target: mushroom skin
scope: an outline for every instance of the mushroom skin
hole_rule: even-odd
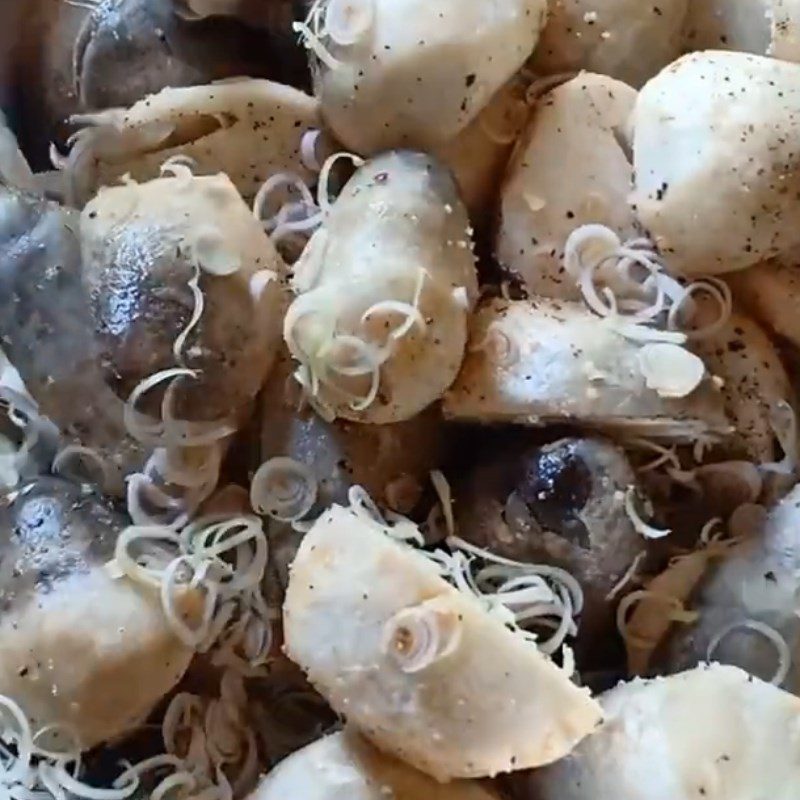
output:
[[[292,27],[295,12],[302,13],[290,0],[251,0],[238,16],[192,21],[180,14],[174,0],[91,0],[86,4],[73,4],[58,0],[5,0],[3,8],[11,33],[5,52],[13,52],[15,99],[23,119],[23,140],[38,169],[47,169],[49,143],[65,139],[70,116],[131,104],[166,87],[186,87],[243,75],[270,79],[308,90],[311,80],[304,54],[297,46]],[[26,16],[24,25],[7,16],[18,8]],[[248,26],[257,21],[259,30]]]
[[[39,407],[39,411],[57,425],[66,440],[93,449],[102,457],[116,477],[109,484],[121,485],[123,476],[139,470],[146,457],[145,451],[126,431],[123,416],[123,403],[106,384],[95,339],[89,297],[83,283],[79,235],[79,216],[76,212],[47,201],[9,189],[0,188],[0,333],[4,350]]]

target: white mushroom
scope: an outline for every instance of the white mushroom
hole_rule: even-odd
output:
[[[318,0],[312,4],[307,24],[299,26],[316,63],[316,91],[326,123],[346,146],[367,156],[394,147],[434,148],[451,140],[470,123],[532,53],[544,20],[546,0],[507,0],[501,4],[488,0]]]
[[[247,800],[283,800],[293,797],[311,800],[384,800],[388,797],[395,800],[495,800],[495,795],[477,782],[457,781],[441,784],[397,760],[382,754],[353,731],[346,730],[326,737],[296,752],[284,760],[264,778]]]
[[[532,291],[543,296],[577,299],[580,295],[573,278],[566,273],[562,265],[566,241],[574,229],[584,224],[597,223],[609,227],[624,241],[635,234],[634,216],[627,202],[632,183],[632,167],[620,141],[625,139],[628,119],[634,107],[636,92],[625,84],[602,75],[583,73],[547,93],[537,101],[530,124],[520,139],[509,167],[501,198],[500,224],[495,243],[496,254],[501,263],[519,273]]]
[[[526,780],[527,792],[543,800],[640,800],[644,786],[652,787],[648,796],[662,800],[751,800],[756,797],[791,800],[796,796],[800,767],[794,755],[798,742],[799,699],[732,667],[703,665],[692,671],[650,681],[635,680],[610,691],[601,698],[607,718],[600,730],[581,744],[572,755],[550,768],[533,773]]]
[[[83,750],[130,732],[143,721],[158,701],[176,684],[189,665],[193,652],[178,640],[164,616],[158,594],[127,581],[114,579],[103,565],[111,556],[124,521],[102,501],[82,493],[79,487],[49,478],[24,487],[12,505],[2,510],[2,564],[0,635],[4,644],[0,656],[0,693],[15,699],[37,728],[56,722],[72,727]],[[185,594],[183,612],[198,612],[199,599]]]
[[[541,425],[570,420],[589,425],[686,440],[702,435],[722,435],[729,430],[722,407],[722,398],[708,374],[701,374],[696,358],[682,347],[682,334],[666,333],[609,318],[602,320],[577,303],[540,299],[536,301],[491,301],[480,308],[473,321],[470,350],[457,380],[444,399],[444,413],[452,419]],[[665,347],[669,358],[658,357]]]
[[[385,751],[440,780],[482,776],[549,763],[565,755],[600,722],[598,709],[586,691],[575,687],[561,670],[530,643],[487,612],[474,597],[460,592],[443,579],[436,565],[419,552],[391,538],[383,527],[346,508],[334,506],[317,521],[302,543],[292,567],[284,608],[285,652],[305,670],[309,678],[336,711],[347,716],[366,737]]]
[[[407,151],[392,151],[364,164],[347,184],[295,266],[293,283],[299,294],[287,312],[283,334],[290,351],[302,366],[298,375],[314,402],[328,414],[378,425],[410,419],[440,397],[454,379],[463,358],[468,313],[478,293],[469,222],[450,173],[426,155]]]
[[[631,199],[639,221],[645,227],[672,269],[689,275],[734,272],[799,245],[800,237],[794,213],[800,186],[800,153],[793,144],[800,126],[800,65],[741,53],[709,51],[686,55],[662,71],[641,90],[633,113],[635,189]]]

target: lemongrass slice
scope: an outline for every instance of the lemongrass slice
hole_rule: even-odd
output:
[[[312,469],[296,460],[286,457],[276,457],[267,461],[259,467],[252,480],[250,491],[251,505],[257,513],[269,516],[279,521],[290,522],[300,520],[309,513],[317,499],[318,485]]]
[[[435,599],[429,603],[424,603],[417,607],[401,610],[388,621],[384,629],[383,648],[396,662],[403,672],[412,673],[421,671],[451,654],[458,647],[461,633],[460,620],[450,609],[439,610]]]
[[[687,397],[700,385],[706,373],[704,362],[697,356],[679,345],[667,343],[646,344],[639,352],[638,356],[641,369],[648,387],[657,391],[659,396],[667,398],[680,398]]]
[[[714,655],[722,640],[735,631],[741,630],[754,632],[762,636],[775,646],[777,656],[777,664],[775,673],[769,682],[777,686],[781,685],[788,675],[792,662],[792,654],[784,637],[776,630],[770,626],[758,620],[745,620],[732,623],[716,634],[709,643],[706,654],[708,661],[714,661]]]

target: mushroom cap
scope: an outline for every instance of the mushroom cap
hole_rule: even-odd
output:
[[[798,246],[800,235],[795,218],[795,199],[800,191],[800,156],[793,144],[800,129],[800,65],[737,52],[709,51],[684,55],[646,84],[639,94],[632,118],[635,182],[631,201],[641,225],[647,230],[672,270],[689,275],[734,272]]]
[[[198,379],[186,380],[177,390],[176,409],[182,419],[220,420],[243,408],[259,390],[273,362],[280,340],[285,265],[228,177],[223,175],[163,177],[150,182],[103,188],[81,214],[81,246],[83,258],[83,278],[90,296],[97,337],[110,384],[125,401],[138,383],[163,369],[177,366],[173,345],[189,324],[196,302],[188,284],[197,273],[203,300],[202,313],[182,348],[186,366],[199,371]],[[268,279],[262,291],[254,292],[253,281],[262,270]]]

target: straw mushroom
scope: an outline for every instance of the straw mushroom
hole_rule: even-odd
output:
[[[435,564],[418,551],[391,538],[384,528],[351,510],[335,505],[317,521],[304,539],[292,567],[284,608],[286,654],[302,667],[317,690],[379,748],[442,781],[487,775],[549,763],[567,754],[601,719],[595,702],[534,646],[485,611],[477,600],[446,583]]]

